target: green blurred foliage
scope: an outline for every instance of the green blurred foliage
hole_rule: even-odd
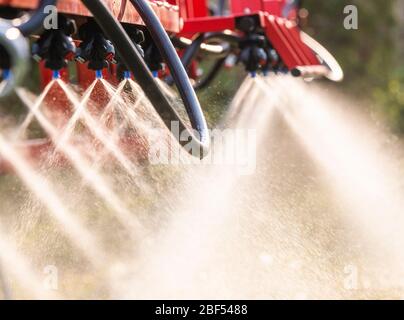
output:
[[[246,72],[243,66],[237,65],[236,67],[229,69],[223,69],[209,87],[197,93],[206,116],[207,121],[210,127],[213,127],[220,123],[224,113],[231,103],[239,87],[246,76]],[[202,64],[201,68],[206,72],[208,70],[212,63],[211,61]]]
[[[343,67],[346,77],[341,85],[344,91],[370,102],[373,110],[386,118],[393,128],[398,132],[404,133],[404,67],[402,60],[404,52],[400,52],[399,28],[404,28],[403,21],[399,21],[398,6],[400,0],[385,0],[381,1],[357,0],[304,0],[304,6],[309,10],[310,14],[306,27],[307,31],[327,47],[336,57]],[[359,13],[359,30],[346,30],[343,23],[345,18],[344,9],[348,5],[356,5]]]

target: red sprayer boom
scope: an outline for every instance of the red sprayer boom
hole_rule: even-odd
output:
[[[299,28],[299,12],[301,8],[301,0],[219,0],[215,3],[207,0],[44,0],[0,0],[0,65],[3,81],[0,88],[0,97],[10,93],[24,77],[29,56],[33,56],[40,66],[42,87],[46,86],[53,78],[69,82],[74,71],[76,83],[86,88],[97,78],[103,78],[115,85],[125,79],[134,78],[138,83],[167,126],[173,121],[178,121],[180,130],[188,132],[193,143],[177,141],[184,146],[191,146],[188,151],[199,157],[203,157],[209,149],[209,135],[205,119],[194,90],[207,87],[223,67],[238,63],[243,64],[248,73],[254,77],[258,74],[285,73],[308,78],[326,77],[335,81],[343,80],[343,72],[331,54]],[[177,87],[193,130],[181,118],[159,83],[157,78]],[[202,74],[198,66],[206,56],[214,57],[216,61],[211,69]],[[39,153],[50,144],[46,142],[39,145],[29,144],[30,155]]]

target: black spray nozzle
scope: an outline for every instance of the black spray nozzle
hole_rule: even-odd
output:
[[[145,51],[145,59],[146,63],[152,72],[156,72],[160,71],[164,69],[164,61],[157,47],[153,44],[152,43]]]
[[[79,34],[80,38],[82,41],[77,51],[76,60],[82,63],[88,62],[88,68],[92,70],[101,70],[108,67],[110,63],[116,64],[115,49],[111,41],[107,39],[104,35],[102,31],[99,27],[95,22],[92,21],[87,23],[80,27]]]
[[[159,49],[156,45],[149,32],[145,32],[145,33],[144,56],[146,64],[153,73],[157,73],[162,70],[164,69],[164,60],[161,54]]]
[[[37,42],[33,44],[32,53],[35,60],[45,62],[45,67],[52,70],[59,70],[65,68],[67,65],[68,61],[73,60],[76,52],[76,47],[71,36],[77,30],[74,21],[64,18],[61,14],[58,18],[58,28],[56,29],[47,30],[42,34]]]
[[[264,36],[257,34],[249,34],[239,44],[241,51],[239,58],[239,61],[245,65],[247,72],[254,73],[261,69],[264,69],[268,65],[269,57],[268,52],[265,48],[266,44],[266,40]]]
[[[141,55],[144,59],[145,54],[143,49],[141,45],[145,42],[145,36],[143,31],[138,29],[138,28],[130,26],[126,26],[125,30],[131,40]],[[122,61],[121,57],[117,54],[116,58],[117,64],[117,76],[119,80],[126,79],[124,78],[129,78],[131,74],[129,70],[129,67]]]
[[[281,60],[276,50],[270,46],[266,48],[265,49],[268,58],[267,62],[262,68],[264,74],[268,74],[271,70],[272,71],[276,73],[281,70],[281,66],[280,64]]]

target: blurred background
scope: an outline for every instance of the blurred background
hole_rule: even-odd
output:
[[[345,71],[346,76],[345,80],[340,86],[341,90],[354,96],[363,99],[369,103],[370,110],[384,117],[395,131],[399,133],[404,133],[404,66],[403,62],[404,52],[404,0],[371,1],[363,0],[330,0],[326,1],[306,0],[304,4],[310,13],[306,28],[308,32],[314,36],[328,48],[335,55]],[[343,10],[345,5],[357,5],[359,13],[359,29],[347,31],[343,27],[342,23],[344,19]]]

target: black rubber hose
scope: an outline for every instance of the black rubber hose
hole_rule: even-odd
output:
[[[57,0],[40,0],[38,7],[30,17],[28,21],[17,27],[24,36],[27,36],[41,32],[43,29],[43,23],[46,17],[45,8],[48,6],[56,6],[57,2]]]
[[[227,41],[222,45],[221,44],[222,49],[221,58],[228,55],[232,47],[226,42],[229,42],[229,35],[225,35],[221,33],[208,33],[206,34],[200,34],[184,52],[181,59],[183,66],[184,64],[185,70],[189,68],[192,62],[198,53],[202,51],[201,45],[205,42],[211,40],[223,40]],[[233,37],[231,42],[237,41]]]
[[[185,50],[183,55],[181,59],[182,63],[186,70],[188,70],[194,58],[199,51],[202,44],[205,40],[205,34],[201,34],[197,39],[195,39],[188,49]]]
[[[191,64],[194,59],[202,50],[201,45],[205,42],[210,40],[214,40],[223,41],[227,44],[229,43],[233,44],[237,44],[240,42],[240,38],[236,35],[219,32],[200,34],[185,50],[181,59],[182,63],[186,70],[188,70]],[[231,46],[223,46],[223,55],[218,61],[222,60],[223,57],[227,57],[231,49]],[[170,76],[166,79],[167,85],[173,85],[174,81],[172,76]],[[219,64],[216,65],[220,68]]]
[[[136,79],[150,101],[168,128],[171,128],[172,121],[177,121],[179,125],[180,133],[187,132],[192,141],[177,141],[183,146],[192,146],[194,150],[186,149],[195,156],[202,157],[208,153],[210,143],[210,139],[207,125],[195,93],[193,89],[178,57],[172,57],[172,50],[176,55],[174,47],[171,51],[165,45],[163,52],[167,51],[171,62],[176,58],[179,62],[170,67],[173,71],[179,69],[178,64],[183,71],[185,76],[180,72],[175,74],[180,78],[177,83],[185,106],[192,125],[194,130],[197,130],[196,135],[188,129],[181,118],[161,90],[160,86],[156,82],[138,50],[129,37],[121,25],[109,10],[102,0],[82,0],[83,4],[88,8],[104,32],[113,43],[119,55],[130,71],[137,75]],[[154,14],[151,18],[150,8],[147,4],[146,8],[143,6],[137,10],[145,16],[150,18],[145,21],[148,28],[150,23],[154,23],[162,28],[160,22]],[[195,148],[198,148],[200,154],[194,154]]]
[[[215,62],[205,77],[201,79],[194,85],[194,89],[198,91],[207,88],[215,79],[218,75],[224,65],[226,61],[227,57],[223,57],[215,61]]]
[[[181,59],[182,64],[185,69],[188,70],[192,62],[192,61],[196,55],[200,50],[200,47],[205,40],[205,34],[200,34],[184,52],[184,53]],[[175,76],[171,75],[167,77],[166,82],[166,83],[171,86],[175,83],[174,77]]]
[[[221,41],[227,44],[236,45],[241,41],[240,37],[234,34],[231,34],[219,32],[214,32],[212,33],[200,34],[185,51],[182,58],[182,64],[188,69],[192,61],[199,52],[201,52],[201,46],[204,42],[211,41]],[[221,55],[227,56],[231,49],[231,46],[223,46],[224,53]]]
[[[144,0],[130,0],[144,22],[149,32],[171,72],[171,73],[188,114],[193,128],[197,130],[201,138],[202,143],[208,143],[209,137],[207,126],[199,101],[190,81],[187,73],[168,35],[161,24],[157,16],[148,3]]]

